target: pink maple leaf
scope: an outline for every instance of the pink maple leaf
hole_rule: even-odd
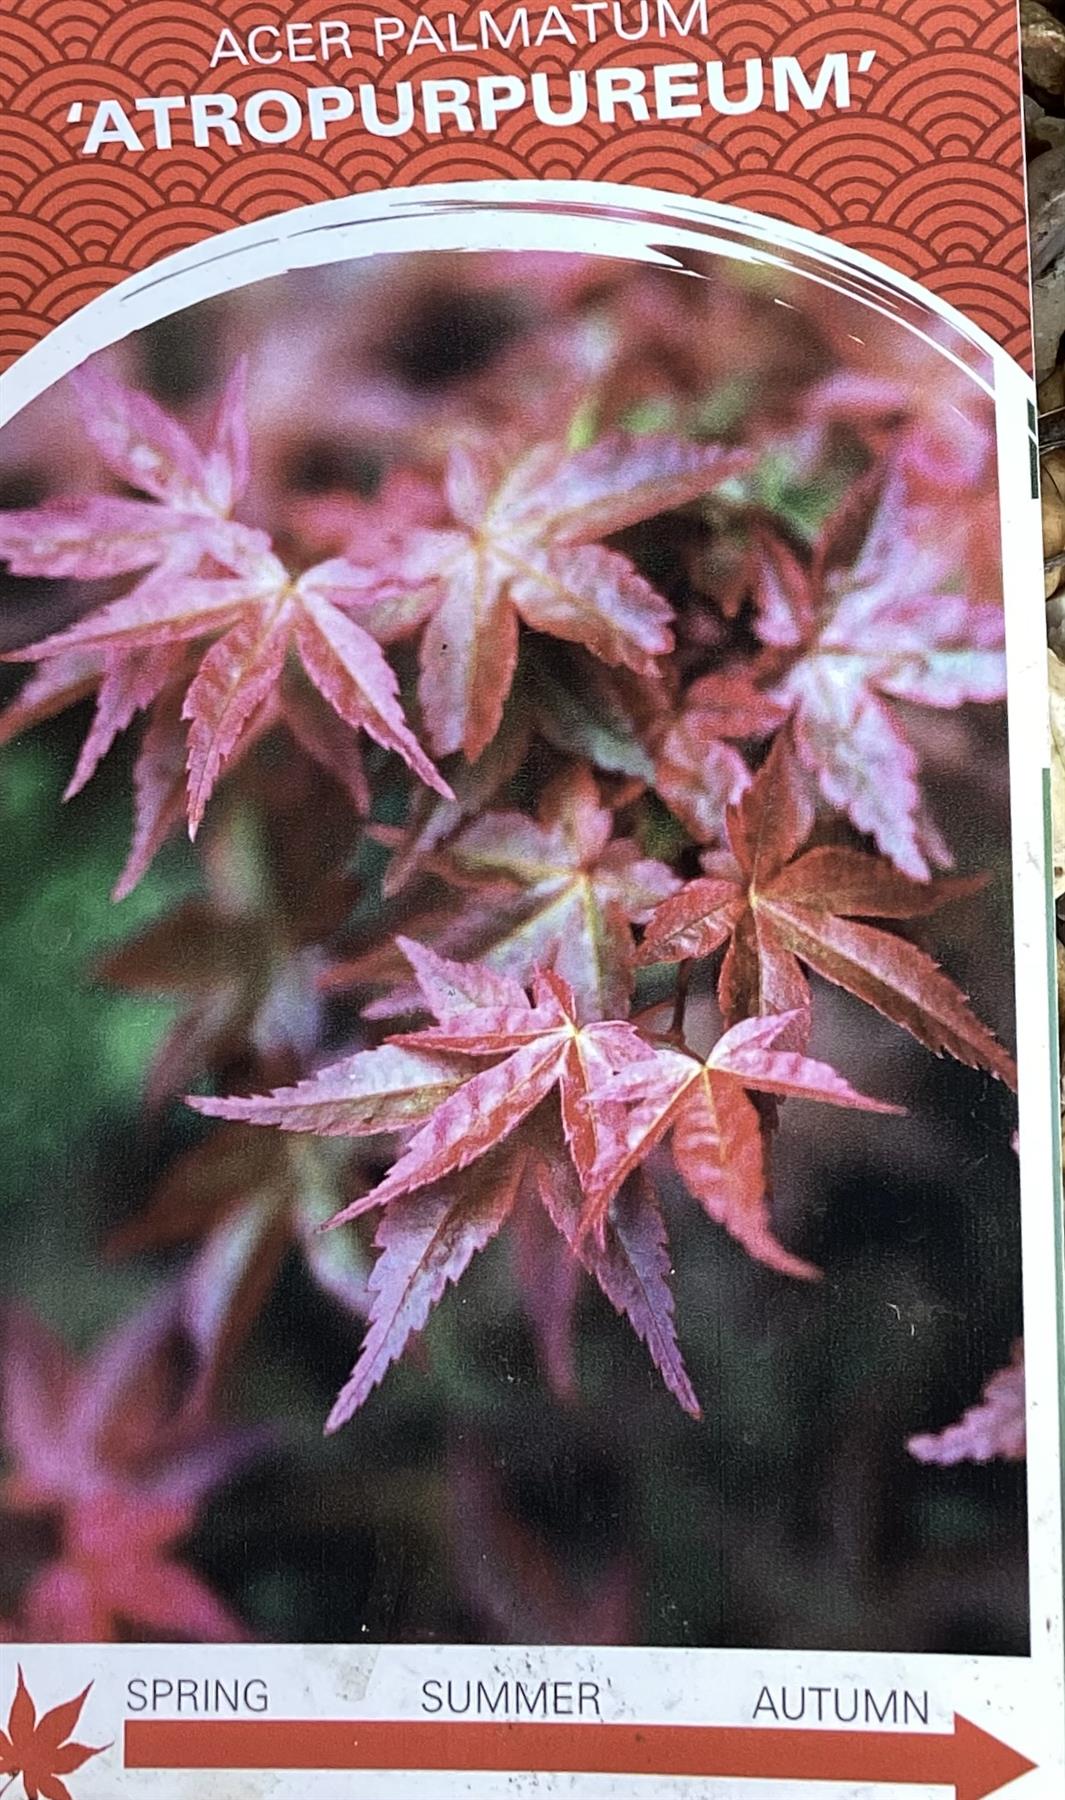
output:
[[[787,654],[788,670],[768,691],[770,699],[791,715],[794,744],[801,761],[815,776],[823,796],[912,878],[928,879],[930,862],[949,864],[949,851],[924,811],[918,776],[918,760],[896,702],[950,710],[968,701],[991,702],[1005,695],[1004,622],[1001,606],[972,599],[959,585],[958,544],[936,532],[934,519],[918,516],[898,476],[886,482],[858,554],[847,561],[846,547],[854,528],[852,500],[824,527],[808,569],[780,545],[766,549],[759,601],[761,637]]]
[[[921,1462],[949,1466],[962,1462],[982,1463],[995,1459],[1022,1461],[1026,1453],[1026,1411],[1024,1345],[1020,1338],[1013,1346],[1010,1363],[990,1376],[984,1386],[980,1401],[967,1409],[960,1419],[937,1432],[914,1435],[906,1445],[911,1455]]]
[[[444,851],[426,860],[425,866],[461,893],[460,901],[439,907],[436,938],[454,955],[477,960],[520,981],[530,980],[538,966],[550,966],[570,984],[584,1019],[617,1017],[627,1013],[632,987],[634,948],[631,923],[645,921],[654,907],[678,889],[679,881],[662,861],[644,856],[634,839],[614,835],[614,815],[601,800],[595,777],[585,764],[568,767],[544,788],[536,818],[511,810],[488,810],[458,833]],[[407,984],[372,1004],[368,1017],[397,1016],[417,1008],[417,991]]]
[[[581,644],[605,661],[650,675],[657,658],[672,647],[669,606],[626,557],[598,542],[632,524],[700,497],[746,468],[747,455],[665,437],[627,438],[605,438],[586,450],[568,451],[563,443],[545,442],[509,455],[481,441],[453,449],[444,485],[454,523],[447,529],[412,532],[401,565],[407,579],[417,590],[433,582],[437,604],[422,639],[420,698],[433,747],[442,754],[463,749],[473,761],[497,732],[516,666],[519,618],[536,630]]]
[[[262,535],[232,522],[231,513],[248,483],[248,445],[243,406],[245,367],[239,364],[225,389],[205,449],[201,449],[182,425],[147,396],[90,367],[70,376],[86,432],[110,474],[145,497],[93,494],[51,501],[31,509],[0,511],[0,556],[15,574],[93,579],[140,572],[164,563],[188,569],[206,554],[223,556],[232,545],[263,542]]]
[[[60,1541],[56,1555],[38,1569],[21,1599],[28,1634],[41,1641],[110,1641],[126,1626],[157,1636],[224,1641],[244,1638],[244,1629],[220,1599],[177,1556],[178,1545],[190,1534],[203,1496],[252,1451],[254,1439],[223,1434],[174,1410],[173,1357],[179,1298],[176,1289],[155,1300],[101,1343],[80,1366],[61,1343],[34,1315],[21,1310],[9,1316],[3,1374],[3,1436],[12,1467],[0,1493],[12,1510],[49,1513],[59,1521]]]
[[[0,515],[0,553],[15,573],[89,578],[140,573],[134,587],[66,629],[14,653],[8,659],[44,663],[0,725],[6,736],[96,689],[96,714],[67,793],[82,788],[113,741],[138,712],[151,710],[152,719],[135,771],[136,818],[134,848],[118,892],[128,892],[176,821],[178,794],[175,760],[183,752],[190,834],[195,835],[218,776],[272,724],[283,719],[303,748],[332,771],[358,802],[366,802],[361,769],[328,721],[335,719],[394,751],[440,795],[452,794],[405,722],[395,676],[374,635],[352,615],[381,595],[381,576],[370,564],[334,558],[293,576],[262,534],[228,517],[247,480],[248,453],[239,373],[225,393],[206,451],[149,398],[93,373],[78,378],[88,429],[113,472],[151,496],[142,500],[99,495]]]

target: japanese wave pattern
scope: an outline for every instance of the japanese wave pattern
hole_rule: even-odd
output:
[[[996,0],[871,0],[847,6],[832,0],[711,0],[712,44],[608,41],[576,50],[556,42],[522,56],[525,71],[676,61],[793,55],[810,70],[827,51],[851,50],[853,107],[644,124],[591,122],[555,131],[518,112],[503,118],[493,136],[371,138],[355,119],[338,127],[326,143],[130,151],[109,144],[90,160],[79,154],[85,127],[66,123],[71,103],[165,93],[343,84],[515,72],[515,60],[502,50],[445,56],[430,47],[382,67],[369,48],[331,66],[242,69],[234,62],[207,67],[220,28],[328,17],[361,20],[364,46],[369,9],[299,0],[283,6],[228,0],[8,0],[0,49],[0,205],[4,213],[0,274],[0,366],[6,366],[58,323],[110,286],[173,252],[218,233],[302,205],[384,186],[510,178],[601,180],[706,196],[780,218],[871,254],[952,302],[1025,364],[1029,356],[1026,245],[1013,9]],[[450,11],[471,23],[460,36],[475,36],[477,6],[427,0],[423,10],[440,20]],[[419,8],[388,0],[388,12],[413,23]],[[852,73],[864,49],[877,52],[870,75]],[[496,0],[493,11],[504,25],[513,8]]]

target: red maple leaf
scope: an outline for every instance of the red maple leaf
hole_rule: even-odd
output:
[[[574,1289],[555,1274],[555,1292],[546,1291],[541,1280],[546,1267],[557,1270],[553,1247],[560,1246],[575,1277],[584,1269],[646,1345],[665,1383],[684,1410],[697,1417],[701,1413],[676,1341],[665,1228],[655,1192],[647,1181],[634,1181],[618,1196],[597,1242],[584,1231],[582,1193],[571,1163],[555,1134],[541,1126],[489,1153],[476,1167],[437,1185],[392,1199],[385,1207],[375,1240],[381,1253],[370,1278],[369,1328],[357,1361],[329,1416],[326,1430],[335,1430],[353,1415],[405,1347],[411,1334],[421,1329],[448,1284],[458,1281],[472,1259],[516,1212],[548,1221],[549,1243],[530,1259],[525,1235],[526,1260],[520,1266],[522,1301],[542,1344],[554,1342],[554,1356],[568,1363]]]
[[[552,970],[539,970],[533,978],[531,999],[520,982],[479,965],[454,965],[421,945],[402,943],[438,1022],[420,1031],[394,1036],[392,1044],[430,1053],[494,1060],[444,1099],[412,1138],[384,1180],[339,1215],[335,1224],[468,1167],[486,1152],[508,1139],[547,1096],[557,1089],[564,1133],[575,1167],[582,1177],[589,1174],[597,1154],[594,1096],[598,1085],[617,1067],[642,1055],[642,1040],[634,1028],[621,1020],[581,1025],[571,988]]]
[[[109,1240],[112,1254],[131,1254],[161,1247],[197,1243],[198,1251],[185,1276],[183,1318],[211,1376],[234,1356],[256,1319],[287,1255],[297,1252],[313,1282],[358,1319],[368,1312],[366,1256],[351,1233],[323,1233],[320,1228],[340,1208],[342,1192],[352,1192],[350,1175],[342,1191],[337,1161],[307,1136],[288,1139],[235,1129],[211,1136],[183,1153],[170,1165],[144,1209]]]
[[[304,771],[299,770],[299,814],[286,814],[279,783],[271,771],[271,823],[250,848],[224,818],[204,867],[206,892],[184,901],[120,945],[97,965],[97,973],[125,991],[164,999],[180,1010],[154,1055],[147,1072],[146,1095],[151,1107],[180,1092],[202,1071],[242,1057],[250,1044],[267,1074],[276,1081],[304,1066],[318,1040],[322,1015],[317,980],[321,956],[316,942],[345,920],[358,889],[336,854],[351,819],[342,795],[319,790],[313,812],[302,806]]]
[[[473,1175],[463,1173],[446,1182],[400,1198],[385,1209],[375,1238],[380,1254],[370,1276],[369,1328],[356,1363],[327,1420],[326,1431],[335,1430],[352,1416],[403,1350],[412,1334],[421,1330],[448,1285],[458,1281],[474,1256],[495,1237],[509,1216],[524,1173],[524,1155],[505,1146],[486,1159]]]
[[[666,1043],[652,1044],[645,1060],[631,1062],[603,1084],[598,1099],[598,1158],[587,1187],[590,1200],[588,1218],[597,1224],[619,1186],[667,1134],[672,1132],[672,1153],[679,1175],[710,1217],[722,1225],[757,1259],[782,1272],[808,1278],[818,1271],[783,1249],[772,1233],[767,1193],[767,1168],[763,1125],[751,1092],[799,1098],[884,1113],[903,1110],[858,1093],[832,1068],[793,1050],[795,1014],[745,1019],[723,1035],[705,1059]]]
[[[454,836],[445,850],[423,858],[423,867],[463,894],[459,904],[446,900],[409,930],[420,938],[430,936],[454,957],[475,960],[521,981],[530,981],[537,966],[550,966],[570,984],[584,1019],[623,1016],[631,998],[634,951],[631,923],[645,920],[657,903],[680,887],[667,865],[644,855],[633,839],[613,835],[614,815],[601,801],[595,778],[585,764],[564,769],[543,791],[535,819],[517,811],[489,810]],[[394,964],[392,956],[373,951],[330,972],[330,985],[383,978]],[[392,1017],[418,1009],[418,993],[407,984],[371,1004],[367,1017]]]
[[[108,1746],[87,1746],[70,1740],[70,1734],[76,1726],[92,1683],[71,1700],[54,1707],[39,1717],[19,1665],[16,1691],[9,1714],[6,1732],[0,1729],[0,1773],[13,1778],[21,1774],[26,1800],[71,1800],[70,1791],[61,1777],[73,1773],[92,1757],[101,1754]]]
[[[757,1013],[809,1012],[811,998],[803,964],[884,1014],[937,1054],[946,1052],[969,1066],[985,1068],[1014,1087],[1014,1061],[972,1011],[964,995],[925,951],[900,936],[863,922],[870,917],[916,919],[983,884],[967,880],[913,881],[886,859],[844,846],[804,847],[814,825],[814,813],[804,776],[782,731],[753,784],[726,816],[731,855],[712,855],[706,860],[713,873],[691,882],[654,911],[636,960],[642,965],[708,955],[727,945],[718,981],[719,999],[728,1024]]]
[[[726,809],[740,799],[751,782],[749,767],[735,745],[737,740],[761,740],[780,727],[787,715],[786,709],[757,687],[749,669],[710,674],[692,683],[684,695],[683,704],[658,747],[654,775],[655,790],[700,844],[716,844],[722,836]]]
[[[454,449],[444,479],[453,522],[449,529],[416,531],[410,535],[400,566],[415,590],[432,584],[437,602],[421,643],[420,701],[434,749],[443,755],[461,749],[474,761],[496,733],[517,663],[519,619],[538,631],[581,644],[605,661],[650,675],[657,657],[672,649],[669,606],[626,557],[597,541],[642,520],[695,499],[730,479],[748,465],[748,455],[667,437],[615,438],[572,452],[559,442],[541,443],[509,457],[483,441]]]
[[[385,1045],[329,1067],[293,1087],[263,1097],[210,1099],[191,1096],[188,1103],[199,1112],[254,1124],[278,1124],[284,1129],[357,1136],[402,1128],[425,1118],[384,1180],[337,1215],[334,1225],[458,1173],[511,1137],[536,1108],[557,1088],[565,1137],[578,1173],[589,1174],[596,1156],[594,1107],[588,1101],[612,1069],[643,1055],[643,1041],[633,1026],[623,1021],[581,1024],[569,984],[549,969],[536,972],[531,999],[522,984],[481,964],[453,963],[425,946],[400,938],[401,947],[417,977],[425,1005],[437,1016],[435,1026],[393,1037]],[[489,1058],[492,1066],[471,1074],[471,1066]]]
[[[1005,692],[1004,617],[1001,605],[971,599],[958,579],[958,542],[915,511],[900,476],[887,481],[856,553],[853,542],[867,488],[861,483],[824,525],[807,565],[782,544],[767,541],[758,595],[759,629],[762,640],[786,653],[787,670],[767,693],[791,717],[794,742],[802,764],[815,775],[822,794],[907,875],[927,879],[930,862],[949,867],[949,851],[923,809],[916,755],[895,702],[944,709],[1001,699]]]
[[[677,1340],[669,1278],[672,1266],[666,1228],[657,1191],[642,1167],[625,1182],[593,1232],[587,1228],[589,1210],[584,1188],[558,1134],[545,1134],[534,1147],[530,1171],[543,1208],[581,1267],[594,1278],[616,1311],[624,1317],[646,1347],[664,1383],[683,1410],[698,1419],[702,1410],[691,1384]],[[525,1304],[532,1317],[542,1295]],[[557,1329],[559,1317],[548,1315],[548,1330]],[[535,1276],[535,1262],[528,1273]]]
[[[616,1066],[647,1054],[634,1027],[619,1021],[581,1025],[566,982],[549,970],[537,973],[531,999],[519,983],[482,966],[452,963],[423,946],[400,940],[438,1025],[356,1055],[270,1097],[190,1099],[191,1106],[212,1116],[321,1134],[361,1136],[419,1125],[386,1179],[341,1210],[330,1223],[335,1228],[379,1205],[385,1208],[376,1238],[381,1255],[370,1278],[370,1326],[355,1367],[329,1418],[332,1430],[352,1416],[475,1253],[497,1234],[516,1207],[540,1201],[571,1254],[645,1342],[668,1387],[689,1413],[699,1411],[676,1344],[665,1232],[656,1196],[647,1183],[630,1186],[600,1221],[597,1238],[585,1231],[581,1180],[590,1176],[598,1155],[595,1096]],[[568,1289],[562,1283],[548,1331],[565,1326]],[[545,1263],[540,1255],[525,1257],[526,1274],[534,1285]],[[538,1286],[529,1310],[543,1322],[544,1292]],[[557,1088],[561,1112],[553,1118],[542,1105]],[[473,1072],[486,1057],[493,1066]]]

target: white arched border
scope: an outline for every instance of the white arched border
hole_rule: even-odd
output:
[[[0,420],[5,422],[85,359],[139,329],[205,299],[294,270],[401,252],[533,250],[616,257],[691,272],[677,252],[719,256],[793,272],[842,292],[934,346],[995,399],[1007,633],[1024,1277],[1029,1372],[1031,1660],[969,1657],[918,1659],[952,1671],[950,1705],[1010,1710],[1032,1754],[1043,1752],[1043,1769],[1062,1768],[1057,1737],[1062,1705],[1062,1577],[1059,1454],[1059,1263],[1055,1184],[1053,999],[1048,971],[1048,924],[1043,791],[1048,755],[1039,509],[1033,490],[1033,385],[1005,350],[947,302],[863,253],[745,209],[618,184],[587,182],[490,181],[432,185],[355,195],[294,209],[192,246],[121,282],[59,325],[0,378]],[[823,1679],[823,1657],[788,1652],[789,1679]],[[687,1658],[713,1665],[725,1655],[745,1661],[748,1653],[690,1652]],[[877,1660],[906,1669],[906,1657]]]
[[[950,324],[959,341],[984,354],[989,372],[981,384],[991,390],[990,369],[1012,361],[990,337],[947,302],[865,254],[748,209],[612,183],[493,181],[429,185],[353,195],[292,209],[258,223],[240,226],[173,254],[102,293],[53,330],[0,377],[0,420],[7,421],[61,376],[98,351],[167,315],[241,286],[292,271],[387,253],[521,249],[609,256],[683,268],[674,252],[698,252],[801,273],[813,281],[842,290],[927,340],[936,322]],[[958,355],[937,339],[937,351],[958,362]]]

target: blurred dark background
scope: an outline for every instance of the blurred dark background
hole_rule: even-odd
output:
[[[786,1109],[776,1166],[782,1236],[825,1270],[820,1285],[790,1284],[754,1263],[666,1184],[680,1340],[706,1417],[696,1424],[674,1407],[637,1341],[588,1285],[579,1321],[579,1398],[566,1405],[547,1390],[515,1298],[505,1234],[442,1302],[424,1338],[350,1427],[326,1441],[320,1425],[356,1354],[360,1325],[323,1296],[291,1257],[233,1371],[226,1401],[240,1415],[273,1423],[275,1450],[211,1500],[187,1554],[259,1637],[297,1641],[587,1641],[1024,1654],[1028,1640],[1024,1469],[1019,1465],[921,1467],[905,1451],[909,1434],[946,1425],[972,1403],[1020,1329],[1018,1189],[1010,1099],[995,1082],[932,1055],[848,996],[815,982],[816,1040],[862,1089],[904,1102],[906,1118],[870,1118],[796,1104]],[[173,841],[131,898],[116,907],[107,898],[125,856],[131,750],[120,744],[84,795],[59,805],[89,714],[80,708],[9,744],[0,757],[0,985],[6,1067],[0,1099],[0,1261],[4,1283],[78,1346],[88,1346],[182,1260],[179,1252],[119,1260],[103,1247],[203,1126],[177,1103],[151,1115],[143,1105],[145,1070],[177,1008],[119,992],[97,974],[103,954],[201,884],[190,847]],[[277,376],[256,386],[257,471],[247,516],[273,517],[319,493],[368,493],[413,436],[448,436],[460,414],[492,419],[493,389],[477,385],[520,347],[531,409],[557,367],[558,318],[577,320],[593,360],[610,321],[592,278],[570,295],[568,270],[526,286],[498,268],[482,283],[450,259],[411,258],[381,279],[335,272],[270,284],[162,323],[115,353],[114,365],[195,422],[238,344]],[[1014,1041],[1003,708],[974,708],[907,723],[921,747],[932,809],[963,870],[990,869],[990,888],[920,931],[1006,1042]],[[715,347],[683,381],[721,430],[795,433],[797,323],[749,276],[730,288],[721,277]],[[13,506],[91,479],[61,395],[50,395],[0,437],[0,503]],[[84,608],[72,585],[5,581],[0,622],[6,643],[24,642]],[[612,307],[650,307],[650,323],[625,328],[648,385],[638,404],[665,407],[646,344],[655,339],[655,285],[609,279]],[[32,1549],[21,1543],[0,1574],[0,1611],[10,1611]],[[797,364],[807,373],[831,366],[832,344],[810,327]],[[666,313],[668,364],[683,350],[679,314]],[[328,1029],[343,1037],[342,1002]]]

